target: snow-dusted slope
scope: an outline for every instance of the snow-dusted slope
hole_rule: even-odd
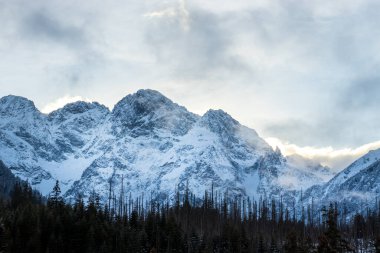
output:
[[[306,177],[302,182],[303,183],[302,188],[307,189],[314,185],[321,185],[328,182],[335,174],[331,169],[316,162],[310,159],[295,154],[286,157],[287,162],[290,167],[300,169],[304,171],[304,173],[308,173],[310,176]]]
[[[105,107],[97,103],[76,102],[68,105],[47,115],[40,113],[31,101],[21,97],[9,96],[0,99],[0,158],[16,175],[28,180],[46,195],[50,191],[55,180],[61,180],[62,189],[68,199],[79,193],[86,197],[93,189],[106,199],[110,181],[116,194],[120,191],[122,181],[126,192],[130,192],[135,196],[143,193],[160,197],[171,196],[176,188],[183,190],[187,184],[194,193],[201,196],[214,185],[215,190],[237,195],[260,197],[259,196],[292,198],[301,189],[305,189],[326,179],[321,177],[322,173],[328,174],[322,166],[284,158],[278,150],[274,151],[255,131],[243,126],[222,110],[210,110],[202,116],[195,115],[154,90],[141,90],[136,93],[125,97],[110,111]]]
[[[310,201],[312,197],[319,206],[323,205],[327,205],[331,202],[335,202],[345,205],[349,213],[360,211],[365,211],[367,207],[373,208],[377,205],[376,201],[380,196],[380,149],[370,151],[370,152],[357,160],[330,180],[329,182],[321,186],[310,188],[306,194],[307,201]]]

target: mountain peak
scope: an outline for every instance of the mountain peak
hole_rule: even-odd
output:
[[[164,99],[169,100],[168,98],[158,91],[157,90],[147,89],[140,89],[134,94],[137,96],[141,97],[145,97],[157,100],[158,99]]]
[[[209,127],[211,131],[218,133],[224,132],[230,132],[234,131],[239,124],[240,126],[239,122],[234,119],[227,113],[220,109],[218,110],[209,109],[201,118],[201,123]]]
[[[37,110],[33,102],[24,97],[12,95],[8,95],[1,98],[0,99],[0,109],[8,109],[16,110],[32,108]]]
[[[9,116],[13,118],[22,117],[25,113],[29,114],[30,113],[34,114],[35,113],[39,113],[38,109],[36,108],[34,103],[26,98],[19,96],[12,95],[8,95],[1,98],[0,99],[0,115],[5,116]]]
[[[234,120],[229,114],[221,109],[210,109],[203,115],[207,117],[210,116],[220,117],[229,118],[233,120]]]
[[[100,122],[102,117],[109,114],[109,109],[103,105],[102,105],[97,102],[90,102],[78,101],[71,103],[67,104],[63,107],[52,112],[48,114],[48,119],[56,123],[57,124],[67,120],[74,119],[78,117],[85,117],[88,125],[90,121],[91,122]]]
[[[102,111],[108,111],[108,108],[101,104],[97,102],[93,102],[77,101],[78,102],[74,102],[66,104],[65,106],[50,113],[49,115],[54,115],[58,113],[63,112],[71,114],[78,114],[83,113],[90,110],[97,109],[101,110]]]
[[[134,114],[143,115],[147,114],[161,107],[167,107],[171,110],[175,104],[169,99],[157,91],[148,89],[140,89],[136,93],[128,95],[118,102],[113,109],[113,113],[119,115],[125,113],[130,113]]]
[[[126,127],[134,131],[138,135],[151,133],[156,129],[166,129],[173,133],[181,135],[187,132],[191,128],[192,124],[196,121],[198,116],[190,112],[184,107],[173,102],[159,92],[154,90],[144,89],[146,90],[140,90],[133,94],[128,95],[116,104],[112,112],[114,120],[121,123],[121,126]]]

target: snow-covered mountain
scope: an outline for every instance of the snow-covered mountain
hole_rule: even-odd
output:
[[[187,184],[196,195],[201,196],[213,185],[215,190],[241,196],[249,196],[257,198],[261,196],[291,199],[298,194],[301,189],[326,182],[333,175],[326,168],[299,157],[285,158],[279,150],[274,150],[253,130],[242,125],[222,110],[210,110],[202,116],[196,115],[154,90],[140,90],[136,93],[127,96],[117,103],[112,111],[98,103],[77,102],[69,104],[49,114],[42,114],[29,99],[15,96],[7,96],[0,99],[0,159],[20,178],[27,180],[44,194],[48,194],[56,179],[60,180],[63,192],[68,200],[79,193],[87,197],[93,189],[105,199],[108,194],[110,181],[115,192],[119,192],[123,183],[124,192],[129,192],[135,196],[143,193],[163,198],[173,195],[175,189],[184,190]]]
[[[365,212],[367,208],[373,209],[378,203],[380,195],[380,149],[370,151],[370,152],[358,159],[338,174],[325,184],[311,187],[305,194],[306,202],[310,202],[312,198],[319,208],[323,205],[327,205],[332,202],[336,202],[343,206],[344,205],[348,213],[359,212]]]

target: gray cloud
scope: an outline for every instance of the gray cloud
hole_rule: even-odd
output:
[[[267,125],[265,131],[269,134],[304,146],[309,145],[325,146],[330,145],[341,148],[349,146],[353,147],[365,144],[380,139],[380,116],[377,112],[380,105],[380,100],[378,99],[380,92],[380,78],[375,77],[355,80],[349,85],[338,89],[336,94],[333,95],[334,100],[331,101],[328,106],[322,105],[321,110],[307,119],[291,119]]]
[[[70,47],[83,48],[88,46],[88,41],[85,34],[85,30],[83,28],[63,23],[56,19],[50,14],[45,10],[39,10],[29,14],[23,19],[21,23],[22,27],[20,32],[24,35],[32,39],[37,40],[41,40],[46,39],[54,42],[60,44],[64,44]]]
[[[36,64],[47,60],[53,63],[42,66],[45,75],[50,78],[48,86],[53,90],[59,90],[62,92],[69,92],[73,90],[77,90],[91,81],[95,74],[105,63],[105,57],[97,48],[101,38],[93,36],[93,31],[89,28],[87,16],[79,11],[79,14],[83,14],[80,18],[69,18],[76,13],[70,13],[64,7],[60,8],[46,1],[41,0],[36,2],[36,6],[30,6],[28,2],[21,1],[17,1],[12,5],[8,6],[8,14],[13,18],[15,30],[13,36],[7,39],[16,41],[15,43],[20,44],[21,50],[27,50],[34,49],[27,53],[31,55],[36,59]],[[17,17],[11,15],[14,13],[18,13]]]
[[[145,37],[146,42],[156,58],[158,64],[169,70],[171,74],[181,78],[189,79],[220,78],[233,74],[249,74],[252,69],[239,57],[233,55],[234,39],[228,27],[229,17],[215,15],[214,13],[197,8],[189,7],[186,27],[177,16],[172,16],[149,19]]]
[[[342,92],[341,96],[338,100],[338,104],[341,110],[344,111],[348,110],[355,114],[361,115],[365,112],[369,110],[376,110],[379,108],[380,104],[379,96],[380,92],[380,77],[376,76],[372,76],[372,77],[356,80],[348,87]],[[373,115],[380,117],[377,113]]]
[[[40,106],[65,95],[77,95],[99,101],[111,106],[124,95],[140,88],[158,89],[191,110],[201,113],[210,108],[221,108],[233,115],[241,122],[254,128],[264,136],[274,136],[300,145],[335,146],[353,146],[380,139],[377,95],[380,91],[378,69],[380,65],[380,28],[379,3],[371,0],[359,1],[298,1],[284,0],[246,1],[194,0],[186,3],[182,0],[157,1],[85,1],[80,4],[76,1],[38,0],[34,1],[18,0],[10,1],[0,0],[0,52],[2,56],[0,60],[0,94],[16,94],[31,98]]]

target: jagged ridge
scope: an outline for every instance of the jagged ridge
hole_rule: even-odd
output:
[[[243,126],[229,115],[221,110],[210,110],[201,116],[191,113],[185,108],[176,104],[157,91],[149,90],[140,90],[136,93],[127,96],[117,103],[112,111],[97,103],[76,102],[67,105],[47,115],[40,113],[31,101],[20,97],[8,96],[0,100],[0,157],[13,173],[29,181],[46,195],[50,191],[56,178],[61,181],[64,194],[67,199],[73,198],[77,193],[87,197],[91,191],[96,190],[105,199],[108,195],[110,181],[116,194],[121,191],[122,178],[125,192],[129,192],[135,196],[144,193],[160,197],[170,197],[176,187],[183,191],[187,184],[197,196],[201,196],[214,185],[216,191],[229,193],[238,196],[278,198],[282,196],[290,201],[299,194],[300,190],[327,181],[319,175],[324,168],[319,165],[311,168],[299,167],[290,162],[279,152],[274,150],[253,130]]]

